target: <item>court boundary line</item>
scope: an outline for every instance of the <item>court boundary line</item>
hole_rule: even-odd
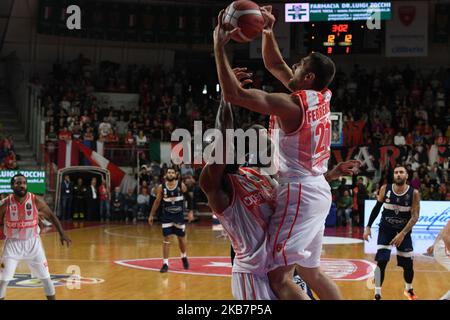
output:
[[[366,274],[358,278],[350,279],[332,279],[335,281],[361,281],[369,279],[374,276],[373,275],[376,265],[373,263],[364,259],[332,258],[322,258],[325,260],[332,260],[336,261],[347,260],[363,262],[373,269]],[[137,259],[127,259],[117,260],[113,262],[124,267],[125,267],[143,270],[148,271],[160,271],[156,268],[151,268],[138,266],[127,263],[128,262],[140,261],[155,260],[162,260],[162,258],[141,258]],[[183,271],[168,271],[172,273],[195,275],[214,276],[228,277],[232,277],[232,275],[215,274],[213,273],[209,274],[199,273],[195,273]],[[227,256],[195,256],[195,258],[230,258]],[[169,257],[169,259],[176,259],[180,257]]]
[[[79,228],[67,229],[63,229],[65,233],[66,232],[77,231],[90,229],[103,227],[105,225],[97,225],[95,226],[91,226]],[[57,230],[52,227],[52,230],[48,232],[40,233],[39,236],[44,236],[50,234],[58,233],[58,230]]]
[[[133,239],[143,239],[147,241],[152,242],[156,241],[158,242],[162,241],[162,237],[161,239],[153,239],[146,237],[142,236],[126,235],[111,231],[112,230],[114,230],[128,227],[135,226],[136,225],[131,225],[127,226],[121,226],[110,228],[106,228],[102,231],[108,235],[112,236],[123,237]],[[188,239],[188,244],[191,243],[205,243],[205,241],[189,240]],[[218,237],[214,238],[217,239],[217,238]],[[205,231],[207,230],[202,230]]]
[[[159,270],[157,269],[142,267],[129,264],[125,263],[125,261],[141,261],[153,259],[154,260],[162,260],[162,258],[142,258],[138,259],[130,259],[118,260],[114,261],[114,263],[122,266],[125,267],[143,270],[148,271],[154,271],[159,272]],[[169,269],[169,272],[172,273],[185,274],[199,276],[205,276],[226,277],[232,277],[232,275],[215,274],[213,273],[209,274],[199,273],[194,273],[187,271],[173,271]],[[226,256],[197,256],[200,258],[226,258],[230,259],[230,257]],[[176,259],[181,257],[169,257],[169,259]]]

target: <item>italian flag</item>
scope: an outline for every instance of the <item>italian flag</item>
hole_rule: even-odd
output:
[[[171,143],[173,142],[165,142],[155,141],[150,143],[150,160],[152,161],[156,161],[160,163],[165,163],[169,165],[172,163],[171,158],[171,153],[177,142]],[[181,155],[182,157],[182,152]]]

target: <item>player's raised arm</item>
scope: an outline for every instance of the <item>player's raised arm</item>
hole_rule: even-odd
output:
[[[226,182],[224,179],[225,171],[227,166],[226,161],[227,143],[227,141],[220,141],[223,147],[222,152],[223,158],[221,163],[207,163],[203,169],[200,176],[200,186],[208,199],[208,203],[212,210],[216,212],[222,212],[229,204],[230,198],[227,191],[225,188]],[[215,127],[221,131],[221,137],[226,138],[226,129],[234,129],[234,121],[231,103],[225,102],[223,95],[217,112]],[[219,140],[214,142],[219,144]]]
[[[272,75],[282,82],[285,87],[292,91],[289,85],[290,80],[293,78],[293,71],[287,64],[284,60],[280,51],[273,31],[273,27],[275,22],[275,16],[271,13],[272,9],[272,6],[265,6],[261,8],[261,12],[266,21],[266,25],[263,30],[262,39],[262,55],[265,67]]]
[[[67,246],[68,247],[70,246],[72,242],[70,238],[66,235],[63,229],[59,220],[54,213],[43,199],[37,196],[36,197],[36,204],[39,214],[39,216],[44,218],[50,221],[56,228],[60,236],[60,241],[63,246],[65,242]]]
[[[219,79],[225,101],[248,109],[263,114],[270,114],[279,116],[282,121],[287,122],[287,127],[291,127],[288,122],[294,123],[293,128],[297,128],[300,122],[302,114],[298,105],[290,95],[282,93],[268,93],[261,90],[253,89],[243,89],[239,81],[234,74],[226,55],[224,46],[230,40],[231,36],[237,30],[225,31],[222,26],[222,20],[223,12],[221,12],[218,19],[219,23],[214,32],[214,45],[216,65]]]

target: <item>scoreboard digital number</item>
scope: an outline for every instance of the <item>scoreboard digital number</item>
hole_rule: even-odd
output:
[[[380,52],[382,39],[382,30],[368,30],[364,23],[358,22],[315,22],[307,25],[307,31],[306,35],[308,44],[307,45],[308,50],[318,52],[329,55],[342,54],[347,55],[356,53],[361,54],[371,53],[376,54]]]
[[[348,54],[351,52],[351,47],[353,43],[353,35],[349,29],[349,24],[332,24],[330,32],[326,35],[327,37],[326,41],[323,42],[323,45],[326,49],[327,54],[339,53],[343,53]]]

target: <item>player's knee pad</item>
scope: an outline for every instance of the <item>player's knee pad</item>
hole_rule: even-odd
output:
[[[44,288],[45,294],[47,296],[54,296],[55,294],[55,288],[53,282],[50,278],[45,278],[47,279],[40,279]]]
[[[164,239],[163,244],[170,244],[170,241],[165,241]]]
[[[404,268],[405,269],[412,269],[413,267],[413,261],[412,257],[406,257],[398,255],[397,256],[397,265]]]
[[[6,293],[6,289],[9,283],[9,281],[5,281],[1,280],[0,283],[0,299],[6,298],[5,297]]]
[[[391,250],[387,249],[378,249],[375,257],[375,261],[380,262],[386,262],[386,263],[390,260]]]

